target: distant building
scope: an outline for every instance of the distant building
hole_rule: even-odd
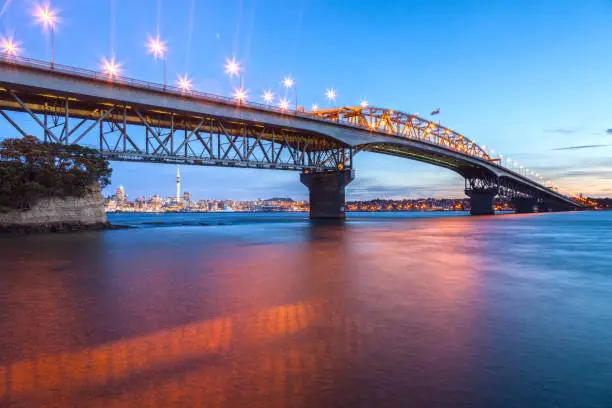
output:
[[[191,197],[190,192],[186,191],[183,194],[183,201],[187,203],[191,202]]]
[[[123,187],[124,186],[120,186],[116,189],[116,193],[115,194],[117,202],[122,203],[126,198],[125,191]]]
[[[155,211],[159,211],[161,208],[163,203],[161,197],[157,195],[153,196],[150,203],[151,209]]]

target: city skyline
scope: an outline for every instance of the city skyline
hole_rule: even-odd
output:
[[[143,198],[148,199],[155,197],[159,197],[163,199],[178,202],[184,198],[187,193],[193,201],[206,200],[229,201],[249,201],[268,200],[274,198],[283,198],[292,199],[296,201],[308,201],[308,190],[303,198],[301,195],[291,196],[287,194],[283,194],[283,190],[279,189],[278,194],[268,195],[262,195],[255,198],[251,198],[223,196],[210,196],[204,189],[196,187],[195,193],[189,187],[184,189],[183,179],[181,172],[184,174],[184,168],[193,166],[178,166],[175,167],[175,173],[168,183],[173,183],[174,190],[167,194],[161,193],[158,191],[166,191],[169,184],[162,179],[158,179],[157,190],[148,191],[143,194],[140,193],[130,194],[130,190],[120,183],[113,183],[115,187],[107,186],[102,193],[105,198],[109,198],[118,195],[117,191],[122,190],[121,195],[132,200]],[[420,196],[416,195],[412,196],[398,194],[394,197],[377,197],[362,200],[390,199],[394,200],[411,199],[460,199],[468,197],[457,196],[425,195]],[[361,201],[360,197],[352,200],[355,201]],[[351,193],[347,186],[347,196]],[[261,171],[266,173],[266,170]]]
[[[147,39],[158,34],[166,41],[168,83],[173,83],[187,75],[196,90],[231,96],[242,80],[250,100],[258,101],[266,90],[293,103],[299,89],[299,105],[330,105],[324,94],[333,88],[336,98],[334,105],[350,105],[367,99],[368,104],[427,115],[438,108],[440,122],[543,173],[566,190],[593,196],[612,196],[611,140],[612,126],[607,108],[612,101],[608,91],[612,82],[608,73],[612,57],[606,38],[612,38],[611,2],[597,1],[579,5],[571,1],[514,2],[505,4],[437,2],[425,4],[390,4],[382,11],[357,3],[351,9],[320,1],[289,3],[234,1],[203,7],[195,1],[157,2],[156,7],[142,1],[119,5],[113,0],[92,5],[85,13],[68,1],[52,1],[60,18],[55,35],[55,56],[56,62],[99,70],[102,59],[114,55],[124,75],[161,83],[166,60],[154,59],[145,47]],[[355,157],[356,178],[347,188],[347,199],[363,199],[380,197],[463,196],[462,178],[446,170],[400,158],[361,153]],[[300,183],[296,172],[184,167],[183,181],[190,180],[192,193],[249,199],[265,196],[307,197],[307,189]],[[3,35],[21,43],[22,55],[50,59],[49,37],[33,21],[32,8],[7,0],[0,11],[0,24]],[[106,195],[120,184],[140,196],[160,189],[157,182],[173,171],[173,166],[113,162],[113,184],[104,191]],[[359,39],[361,47],[333,47],[346,33]],[[412,16],[410,24],[380,24],[387,15]],[[240,75],[227,75],[225,69],[228,59],[240,63]],[[567,30],[578,17],[591,23],[579,30]],[[71,34],[86,29],[91,35],[79,37]],[[293,81],[291,90],[283,85],[286,77]],[[143,17],[135,21],[131,17],[136,12]],[[271,24],[279,18],[286,26]],[[84,52],[74,53],[75,46]]]

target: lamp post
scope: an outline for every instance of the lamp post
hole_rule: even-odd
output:
[[[166,66],[166,58],[167,48],[166,41],[162,41],[159,36],[152,38],[151,36],[146,44],[148,51],[148,53],[153,54],[154,58],[157,59],[161,57],[163,60],[163,86],[165,91],[167,85]]]
[[[288,76],[284,78],[283,83],[287,90],[294,87],[295,83],[294,79],[289,76]],[[295,89],[295,111],[299,110],[298,109],[298,94],[296,86]]]
[[[51,40],[51,64],[50,62],[51,69],[54,69],[55,58],[54,43],[54,27],[58,20],[57,12],[54,9],[53,11],[48,4],[43,6],[39,5],[36,6],[36,10],[34,15],[39,23],[43,25],[43,29],[50,28]]]
[[[247,92],[243,88],[242,73],[242,69],[239,62],[236,61],[234,56],[232,59],[226,58],[225,72],[232,78],[234,76],[239,76],[239,88],[235,89],[234,96],[237,100],[239,104],[245,100],[247,96]]]
[[[337,94],[336,96],[336,92],[333,88],[329,88],[328,90],[327,88],[325,95],[330,103],[335,101]]]

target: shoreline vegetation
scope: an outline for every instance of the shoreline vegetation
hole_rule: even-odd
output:
[[[94,150],[77,145],[69,145],[42,142],[32,135],[21,138],[5,139],[0,142],[0,234],[22,234],[44,232],[62,232],[106,229],[115,228],[107,221],[100,190],[109,184],[112,171],[107,160]]]
[[[33,136],[26,136],[22,138],[6,139],[0,142],[0,213],[17,210],[22,211],[28,211],[41,200],[47,198],[83,197],[95,190],[99,191],[110,183],[111,169],[108,161],[98,154],[95,150],[77,145],[66,145],[42,142]]]

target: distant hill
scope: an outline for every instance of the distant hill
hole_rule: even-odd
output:
[[[285,202],[290,203],[294,202],[294,200],[290,198],[282,197],[272,197],[274,198],[269,198],[262,201],[269,202],[273,202],[271,201],[278,202]]]

